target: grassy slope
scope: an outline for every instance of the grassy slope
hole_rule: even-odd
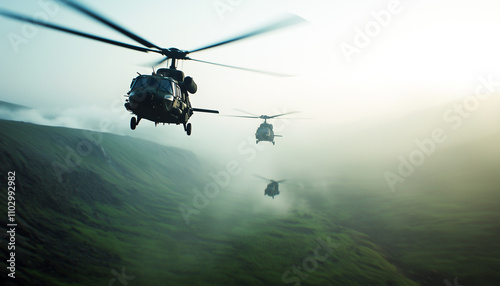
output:
[[[402,273],[425,285],[426,281],[437,282],[430,285],[444,285],[441,278],[453,276],[478,278],[487,270],[469,267],[473,263],[491,261],[490,268],[499,264],[495,259],[473,255],[492,245],[491,236],[479,236],[480,232],[489,233],[487,228],[496,226],[488,216],[481,217],[440,199],[434,206],[435,212],[409,212],[411,206],[434,204],[430,196],[408,200],[402,196],[364,195],[362,200],[348,189],[336,188],[335,193],[308,197],[311,208],[303,209],[296,206],[286,217],[278,212],[256,212],[234,193],[226,190],[186,226],[178,209],[179,202],[189,204],[193,196],[191,188],[204,184],[203,171],[193,155],[188,152],[126,137],[105,134],[100,145],[92,145],[92,153],[83,157],[80,165],[63,176],[63,182],[59,183],[51,166],[52,162],[64,162],[69,147],[75,149],[86,138],[80,130],[45,127],[22,123],[0,121],[0,164],[1,174],[14,169],[17,175],[18,231],[18,285],[107,285],[114,277],[113,270],[135,276],[128,285],[270,285],[283,284],[282,275],[294,265],[300,266],[318,245],[315,239],[328,237],[338,245],[329,258],[304,280],[301,285],[418,285]],[[468,214],[459,220],[471,228],[464,240],[444,248],[437,247],[435,229],[439,229],[438,244],[465,233],[446,221],[453,208],[460,216]],[[5,210],[5,192],[1,192],[0,209]],[[470,245],[480,242],[484,248],[470,249]],[[436,272],[441,275],[433,280],[425,275]],[[477,257],[474,261],[465,262],[459,257]],[[0,217],[0,226],[4,226],[6,217],[3,213]],[[477,218],[485,218],[484,224],[476,225]],[[2,175],[0,183],[6,186],[6,177]],[[338,204],[330,203],[333,194]],[[474,269],[484,272],[474,274]],[[0,267],[5,268],[3,258]],[[7,255],[3,246],[0,250]]]
[[[338,204],[334,205],[340,210],[351,213],[352,217],[344,225],[369,234],[375,242],[388,251],[392,262],[400,267],[403,272],[423,285],[442,285],[444,279],[451,281],[456,276],[461,285],[497,285],[500,280],[500,247],[497,242],[500,234],[500,180],[498,176],[500,169],[500,152],[496,151],[500,143],[500,135],[485,138],[483,142],[471,142],[453,147],[434,154],[428,160],[396,193],[375,193],[364,186],[354,193],[352,188],[337,187],[336,197]]]
[[[196,177],[190,181],[174,180],[179,177],[187,179],[199,170],[199,165],[192,153],[174,148],[162,148],[152,143],[125,137],[104,134],[101,140],[98,136],[91,137],[103,142],[99,145],[90,143],[82,131],[63,128],[42,127],[23,123],[0,121],[2,133],[0,141],[0,161],[2,175],[11,170],[16,170],[17,190],[17,219],[20,225],[18,230],[20,263],[18,275],[22,277],[36,277],[35,281],[46,281],[42,284],[64,285],[68,281],[80,281],[82,285],[89,285],[93,282],[112,279],[110,270],[127,265],[132,253],[140,253],[142,245],[159,238],[158,227],[166,231],[184,223],[179,215],[176,202],[183,196],[182,191],[196,181]],[[82,154],[89,153],[81,146],[91,146],[91,153],[82,157],[79,166],[73,168],[65,161],[70,149],[77,150],[79,145]],[[55,161],[68,168],[62,176],[63,180],[60,184],[52,165]],[[6,210],[5,201],[6,192],[2,192],[2,213]],[[6,185],[6,176],[1,176],[2,185]],[[2,215],[2,227],[7,216]],[[58,278],[52,282],[52,275]]]

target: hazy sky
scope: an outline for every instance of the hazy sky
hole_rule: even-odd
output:
[[[312,142],[308,136],[318,133],[336,134],[338,128],[348,129],[351,123],[370,118],[389,118],[434,106],[439,106],[473,93],[478,83],[478,76],[491,74],[500,80],[500,41],[498,37],[500,2],[493,0],[465,1],[330,1],[326,0],[304,1],[191,0],[187,1],[84,1],[90,7],[159,46],[191,50],[236,35],[267,23],[286,13],[295,13],[309,21],[304,24],[191,55],[192,58],[297,75],[286,79],[191,62],[183,62],[178,66],[198,83],[198,93],[191,97],[193,106],[220,110],[222,114],[238,114],[236,108],[259,114],[270,114],[291,111],[301,111],[298,117],[313,118],[306,120],[277,121],[275,125],[286,124],[282,129],[283,136],[276,144],[286,146],[287,135],[297,141],[287,143],[304,148]],[[34,28],[26,24],[0,17],[0,81],[2,88],[0,99],[36,108],[58,119],[57,125],[78,126],[99,130],[102,120],[113,122],[112,132],[155,139],[165,144],[207,151],[220,147],[229,159],[248,136],[253,137],[260,120],[230,118],[208,114],[196,114],[192,117],[193,135],[188,138],[180,126],[154,126],[153,122],[143,121],[134,132],[129,129],[130,116],[123,106],[130,82],[137,73],[151,73],[148,63],[161,59],[159,55],[136,52],[41,28]],[[88,32],[135,44],[129,39],[106,27],[54,1],[2,1],[2,8]]]

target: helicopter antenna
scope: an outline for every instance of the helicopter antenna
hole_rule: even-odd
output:
[[[136,72],[140,77],[141,73],[137,72]]]

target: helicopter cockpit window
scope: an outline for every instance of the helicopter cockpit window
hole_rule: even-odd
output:
[[[149,77],[143,76],[145,77],[140,77],[136,79],[134,84],[133,87],[134,88],[138,88],[153,87],[157,88],[159,84],[159,79],[153,77]]]
[[[148,82],[150,79],[154,80],[153,78],[143,77],[139,77],[135,82],[133,88],[144,88],[151,84],[148,83]]]
[[[166,79],[154,78],[155,77],[142,76],[144,77],[139,77],[132,83],[133,85],[132,87],[133,89],[150,87],[155,88],[167,93],[172,94],[173,94],[172,83],[170,80]]]
[[[162,79],[161,81],[160,79],[159,88],[160,90],[166,92],[170,94],[173,94],[171,81],[170,81],[166,79]]]
[[[150,87],[156,87],[158,84],[158,79],[151,77],[147,79],[147,85]]]

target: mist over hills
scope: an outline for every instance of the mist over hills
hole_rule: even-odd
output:
[[[500,280],[500,103],[499,58],[500,42],[495,36],[500,25],[500,2],[492,0],[476,1],[176,1],[126,2],[72,1],[3,1],[1,10],[2,84],[0,115],[0,285],[126,285],[305,285],[444,286],[498,285]],[[191,96],[193,108],[220,110],[220,115],[200,112],[189,118],[194,132],[188,137],[181,126],[164,126],[144,119],[136,130],[125,102],[144,99],[138,92],[130,97],[136,75],[156,74],[160,65],[184,73],[186,81],[171,84],[174,96],[185,90],[193,77],[200,90]],[[279,137],[275,145],[268,142],[255,143],[255,130],[264,119],[230,119],[229,115],[267,114]],[[280,194],[273,199],[263,194],[269,179],[280,180]],[[268,72],[285,73],[292,76],[272,77]],[[287,18],[303,24],[289,27]],[[162,100],[157,91],[152,101]]]
[[[96,285],[127,277],[130,285],[215,285],[228,284],[251,285],[443,285],[457,277],[460,285],[497,285],[500,251],[496,241],[500,233],[499,192],[500,153],[497,148],[500,142],[498,127],[483,124],[498,119],[493,101],[465,120],[461,128],[453,129],[441,116],[448,106],[415,113],[393,121],[352,124],[346,129],[334,129],[312,149],[293,141],[298,134],[287,134],[294,145],[281,144],[275,155],[266,151],[226,184],[221,174],[228,162],[212,160],[215,156],[199,156],[190,151],[130,137],[98,132],[0,120],[0,173],[16,171],[16,218],[18,225],[16,235],[16,283],[7,285]],[[273,200],[263,196],[264,182],[249,183],[248,179],[263,160],[276,161],[280,155],[280,173],[289,174],[292,182],[280,187],[282,194]],[[406,176],[400,173],[401,156],[411,163],[411,154],[416,150],[426,154],[414,141],[429,139],[436,128],[441,128],[449,138],[442,143],[436,143],[433,151]],[[386,171],[402,178],[392,191],[384,176]],[[6,192],[1,192],[1,208],[7,210]],[[314,255],[319,246],[321,255],[329,254],[325,260],[318,260]],[[2,211],[1,228],[7,225],[6,211]],[[7,186],[7,176],[1,176],[0,183]],[[1,247],[4,258],[9,254],[6,247]],[[4,270],[7,266],[4,259],[0,264]],[[212,175],[218,173],[219,184]],[[9,241],[2,237],[2,246]]]

